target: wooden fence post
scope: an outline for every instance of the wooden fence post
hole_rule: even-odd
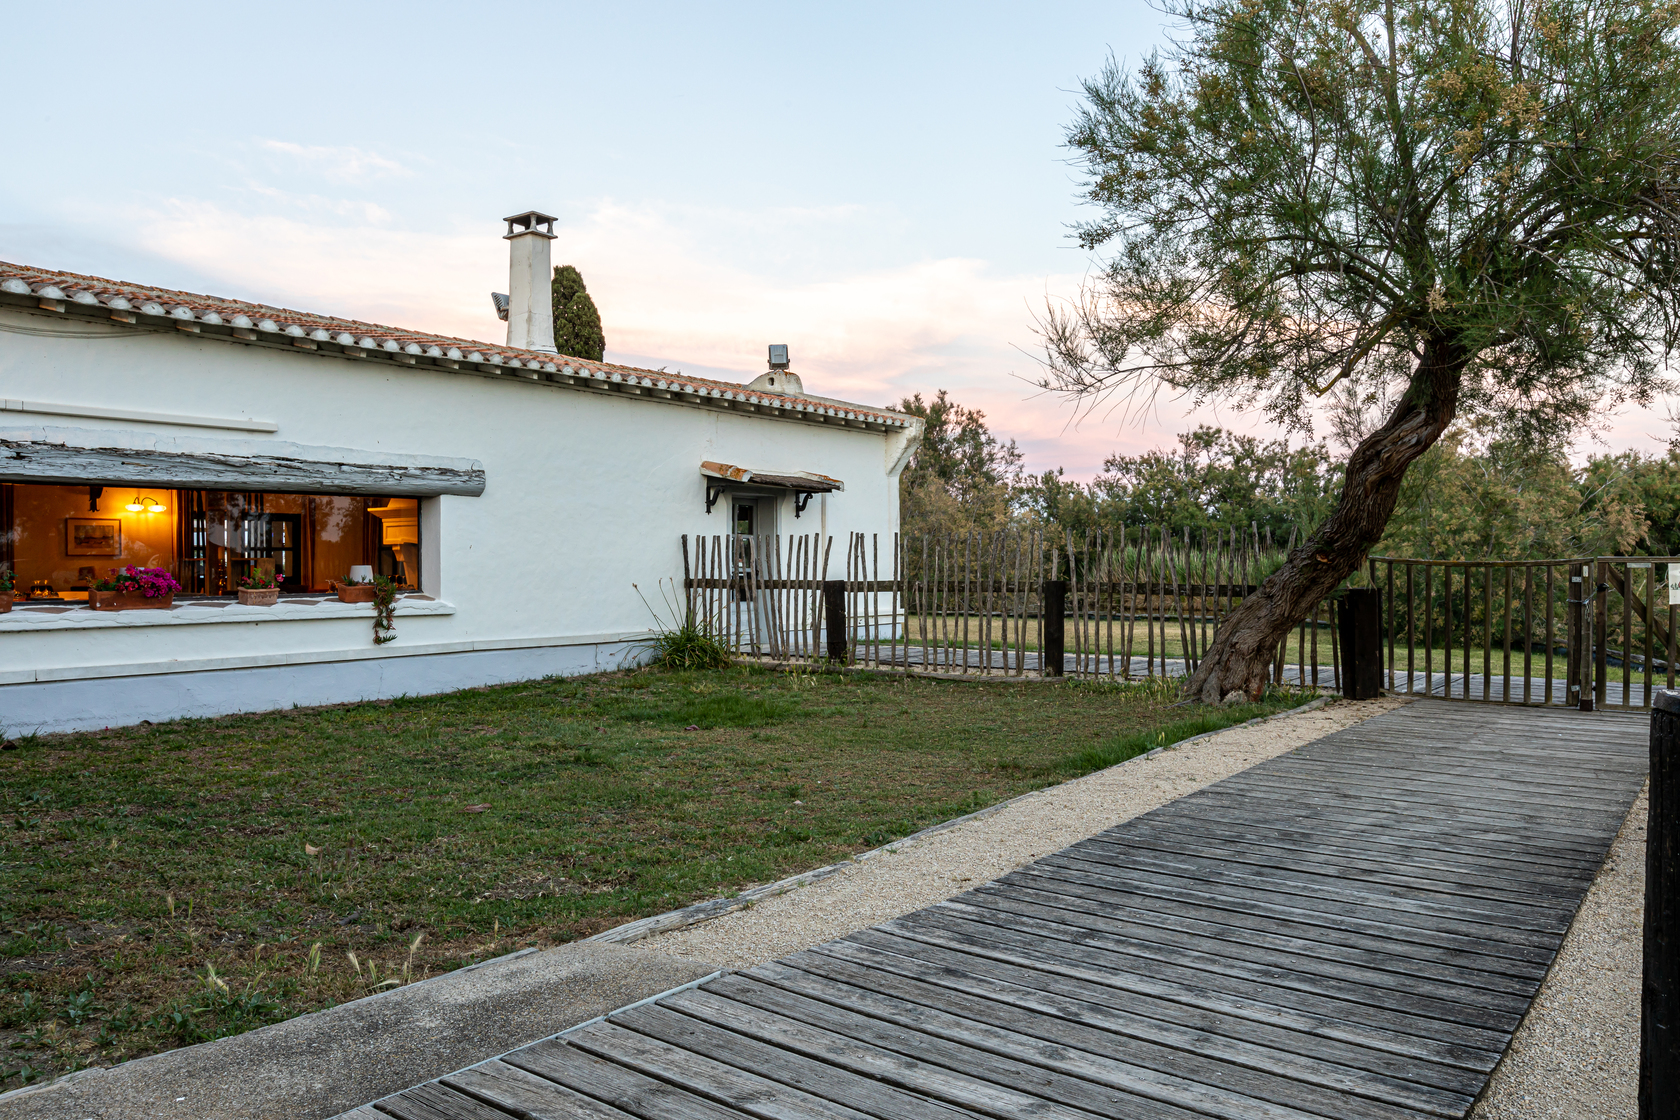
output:
[[[1340,660],[1339,671],[1341,690],[1345,698],[1357,700],[1374,699],[1380,696],[1383,680],[1381,633],[1381,591],[1375,588],[1349,588],[1341,597],[1337,617]]]
[[[1638,1087],[1639,1120],[1673,1120],[1680,1115],[1680,992],[1680,956],[1675,952],[1680,930],[1680,770],[1677,766],[1677,739],[1680,735],[1680,692],[1664,689],[1653,695],[1649,745],[1650,761],[1643,952],[1641,1058]]]
[[[1064,615],[1068,580],[1048,580],[1043,585],[1041,604],[1043,644],[1040,657],[1042,674],[1059,677],[1064,674]]]
[[[846,663],[849,652],[846,603],[848,581],[843,580],[823,580],[822,587],[824,606],[824,626],[827,637],[827,656],[830,661]]]

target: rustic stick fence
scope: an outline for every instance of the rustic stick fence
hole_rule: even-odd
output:
[[[909,541],[872,534],[684,537],[685,591],[689,614],[739,656],[777,662],[842,662],[898,672],[966,676],[1068,676],[1109,681],[1176,677],[1195,672],[1221,622],[1281,563],[1294,541],[1278,547],[1252,527],[1174,533],[1146,526],[1055,537],[1036,530],[931,534]],[[1647,710],[1658,687],[1674,687],[1680,652],[1680,590],[1670,591],[1669,557],[1583,557],[1526,561],[1451,561],[1372,556],[1361,581],[1379,591],[1384,685],[1389,691],[1485,702]],[[1337,596],[1322,601],[1278,647],[1273,659],[1273,683],[1341,688]]]
[[[1174,534],[1147,526],[1055,538],[1033,530],[930,535],[910,541],[856,533],[837,539],[821,535],[684,537],[687,608],[699,624],[722,639],[738,656],[781,662],[841,661],[900,672],[1014,677],[1067,675],[1088,679],[1131,680],[1193,673],[1220,623],[1286,554],[1252,527]],[[1340,687],[1334,602],[1327,599],[1279,647],[1274,661],[1273,682]]]

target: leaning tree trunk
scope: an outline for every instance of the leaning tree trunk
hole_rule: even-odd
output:
[[[1276,649],[1287,634],[1364,561],[1368,552],[1381,538],[1396,503],[1407,467],[1434,444],[1453,420],[1467,353],[1454,340],[1431,340],[1405,394],[1386,423],[1361,442],[1349,457],[1343,492],[1331,514],[1252,595],[1248,595],[1217,631],[1207,653],[1184,689],[1189,696],[1204,702],[1218,702],[1237,692],[1258,700],[1268,685]]]

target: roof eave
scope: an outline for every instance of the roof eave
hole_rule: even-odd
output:
[[[899,430],[915,422],[909,416],[842,402],[765,393],[737,385],[588,362],[573,358],[433,336],[426,346],[417,337],[405,345],[372,337],[392,329],[250,305],[237,305],[273,315],[199,313],[182,303],[170,308],[159,301],[136,302],[118,296],[103,301],[91,291],[8,279],[0,283],[0,306],[62,321],[100,322],[163,334],[176,332],[238,344],[361,361],[384,361],[411,367],[430,367],[499,379],[561,386],[764,416],[771,418],[876,432]],[[303,327],[297,320],[366,327],[371,333]],[[235,301],[213,301],[228,307]]]

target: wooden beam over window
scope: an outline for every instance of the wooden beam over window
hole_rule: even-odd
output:
[[[92,448],[45,442],[0,440],[0,482],[121,485],[144,484],[162,488],[253,491],[280,491],[322,494],[370,494],[405,497],[480,496],[486,485],[482,464],[469,460],[471,467],[389,465],[309,460],[268,455],[228,455],[119,448]]]

